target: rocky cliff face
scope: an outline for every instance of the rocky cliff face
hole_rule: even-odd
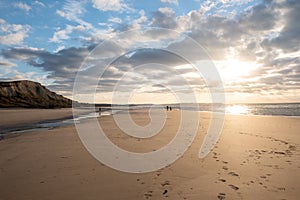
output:
[[[0,107],[15,107],[38,108],[53,108],[72,107],[72,101],[62,96],[50,91],[39,83],[25,80],[24,81],[0,82]]]

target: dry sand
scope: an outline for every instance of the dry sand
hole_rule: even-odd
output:
[[[6,200],[13,199],[81,199],[102,199],[106,200],[117,199],[209,199],[299,199],[300,193],[300,118],[257,116],[246,116],[230,115],[226,116],[225,125],[218,144],[206,158],[201,160],[198,157],[198,152],[208,127],[210,117],[209,113],[201,113],[201,122],[197,136],[190,147],[181,158],[171,165],[155,172],[143,174],[130,174],[117,171],[105,166],[93,158],[82,144],[73,125],[50,130],[33,132],[6,139],[0,141],[0,199]],[[140,152],[153,151],[163,146],[173,137],[180,119],[180,112],[175,110],[168,113],[168,118],[164,128],[160,134],[149,139],[135,139],[123,134],[114,123],[112,116],[108,116],[99,118],[100,124],[114,143],[125,149]],[[140,125],[146,125],[149,121],[149,115],[145,112],[139,111],[132,114],[134,121]],[[5,123],[18,123],[17,119],[5,117]],[[44,110],[34,114],[47,115]],[[4,112],[0,111],[1,121]]]

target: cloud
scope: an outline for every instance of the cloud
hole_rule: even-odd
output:
[[[185,62],[183,59],[171,53],[162,50],[146,49],[142,49],[122,56],[108,66],[100,60],[105,59],[105,55],[110,56],[116,52],[120,47],[112,43],[104,49],[98,49],[99,53],[95,52],[95,57],[90,57],[84,64],[91,66],[81,71],[82,88],[92,88],[90,83],[98,79],[100,75],[99,72],[106,68],[100,79],[99,86],[99,91],[106,92],[110,92],[114,90],[115,86],[119,84],[119,87],[115,90],[121,92],[131,91],[134,89],[155,84],[162,84],[178,86],[178,81],[175,85],[174,78],[174,74],[186,74],[192,71],[192,68],[187,68],[177,69],[174,67]],[[25,62],[30,65],[39,68],[48,73],[47,78],[54,80],[52,89],[59,90],[64,89],[69,95],[72,90],[73,85],[76,75],[84,60],[94,47],[89,45],[88,47],[76,48],[70,48],[59,51],[55,53],[51,53],[42,49],[28,48],[11,48],[1,53],[5,59],[16,60]],[[20,73],[17,78],[21,78]],[[182,85],[184,88],[186,85]]]
[[[143,25],[147,24],[147,21],[148,19],[146,15],[144,10],[143,9],[138,12],[139,16],[140,14],[139,18],[133,20],[129,20],[133,22],[131,24],[121,23],[120,23],[118,27],[113,30],[116,32],[120,32],[121,30],[121,32],[130,30],[135,29],[139,29],[143,27]]]
[[[163,3],[166,3],[178,5],[178,0],[159,0]]]
[[[240,18],[239,23],[242,28],[248,31],[261,31],[270,30],[274,28],[279,19],[278,17],[280,14],[274,7],[273,5],[265,4],[259,4],[250,9],[245,14],[244,12]]]
[[[265,44],[267,44],[281,49],[288,52],[295,51],[299,50],[300,48],[299,44],[300,38],[300,26],[299,22],[300,16],[299,9],[300,11],[300,2],[296,0],[291,0],[289,1],[285,1],[282,3],[275,4],[275,7],[278,9],[285,19],[284,27],[283,28],[278,35],[279,36],[269,39],[265,39]]]
[[[3,81],[8,81],[12,79],[13,78],[8,78],[10,77],[15,74],[13,74],[14,69],[17,65],[9,60],[6,59],[2,57],[0,57],[0,80]]]
[[[65,29],[59,30],[55,32],[54,31],[53,37],[49,39],[49,41],[57,43],[59,43],[63,40],[66,40],[70,38],[69,34],[76,32],[82,32],[86,30],[84,26],[80,25],[76,26],[67,25]]]
[[[0,64],[0,68],[6,67],[10,68],[11,67],[16,66],[16,64],[2,58],[1,57]]]
[[[66,48],[64,47],[66,46],[58,46],[58,48],[54,51],[57,52],[58,52]]]
[[[52,38],[48,38],[50,42],[61,43],[65,40],[67,40],[71,38],[70,34],[74,34],[79,35],[80,39],[81,40],[86,41],[90,40],[94,40],[95,36],[93,35],[97,34],[98,30],[94,28],[92,24],[82,19],[82,17],[85,13],[86,12],[86,8],[85,7],[87,2],[83,0],[78,1],[72,0],[68,0],[61,9],[56,10],[56,14],[70,21],[71,23],[72,24],[76,23],[78,25],[74,25],[67,24],[65,28],[59,27],[53,34]],[[83,36],[81,38],[81,35],[85,35]]]
[[[84,1],[80,1],[68,0],[63,7],[63,11],[59,10],[56,13],[65,18],[71,21],[78,21],[79,17],[80,16],[86,11],[84,7],[85,2]]]
[[[116,23],[120,23],[118,24],[122,23],[122,19],[121,19],[117,17],[111,17],[113,18],[109,18],[108,21],[111,22]]]
[[[30,29],[30,25],[10,24],[5,21],[6,20],[0,19],[0,29],[2,33],[0,36],[0,43],[6,45],[15,45],[22,44],[24,39],[28,36],[27,32],[28,33]]]
[[[31,10],[31,8],[28,4],[21,2],[17,2],[19,3],[14,3],[13,6],[17,8],[21,9],[27,12]]]
[[[178,17],[177,23],[194,39],[209,50],[212,58],[221,62],[226,62],[227,59],[236,59],[242,61],[250,62],[254,61],[258,67],[253,66],[253,69],[242,79],[233,80],[228,82],[224,82],[227,92],[232,93],[236,92],[245,93],[270,94],[275,91],[293,90],[299,88],[299,72],[294,69],[300,66],[300,60],[295,58],[299,53],[299,37],[298,39],[300,27],[296,24],[296,19],[299,19],[299,3],[296,1],[280,1],[281,3],[271,1],[259,4],[238,15],[234,18],[228,16],[212,15],[204,15],[202,10],[196,11],[191,11],[187,16]],[[188,52],[191,46],[185,40],[173,44],[176,48],[181,47],[182,50]],[[290,56],[284,53],[292,52],[294,56]],[[283,56],[279,60],[277,56]]]
[[[71,25],[67,24],[65,28],[60,28],[54,32],[53,37],[48,39],[51,42],[60,43],[64,40],[66,40],[70,39],[70,35],[74,33],[88,35],[95,34],[96,30],[91,23],[87,22],[81,18],[84,14],[86,11],[85,7],[86,3],[86,1],[80,0],[81,1],[69,0],[64,4],[62,10],[56,10],[56,14],[68,20],[73,24],[74,22],[79,25]],[[84,36],[83,39],[87,40],[87,36]]]
[[[70,78],[69,75],[74,75],[79,68],[82,62],[87,55],[90,51],[89,47],[85,47],[79,48],[72,47],[67,49],[61,50],[55,53],[51,53],[47,51],[42,49],[30,48],[11,48],[3,51],[2,54],[6,59],[10,59],[22,61],[27,63],[32,66],[42,69],[46,72],[50,72],[52,77],[63,78]]]
[[[57,14],[62,17],[66,18],[67,16],[68,15],[64,12],[60,10],[56,10],[56,14]],[[68,18],[70,19],[69,16]]]
[[[175,66],[183,64],[187,62],[182,58],[171,52],[165,51],[167,50],[155,49],[141,49],[129,53],[117,59],[114,63],[115,65],[120,66],[125,65],[129,65],[134,68],[144,64],[151,63],[156,63],[161,65],[161,68],[163,65],[168,66]]]
[[[140,18],[136,19],[134,22],[137,24],[141,24],[147,21],[147,17],[145,15],[145,11],[144,10],[140,10],[139,12],[140,16]]]
[[[164,8],[159,8],[159,10],[153,13],[152,16],[150,24],[151,26],[170,29],[175,29],[177,26],[176,16],[174,11],[170,8],[166,7],[162,7]]]
[[[46,7],[44,3],[41,2],[36,0],[35,2],[34,0],[34,4],[42,7]]]
[[[83,26],[87,29],[93,29],[93,26],[89,23],[81,19],[81,17],[86,11],[85,7],[86,1],[81,0],[77,1],[73,0],[68,0],[63,7],[62,10],[56,10],[56,14],[57,14],[62,17],[65,18],[70,21],[75,22]]]
[[[12,33],[4,36],[0,36],[0,43],[3,44],[8,45],[21,44],[23,41],[26,36],[27,38],[27,34],[24,32],[19,32],[17,33]]]
[[[104,11],[119,11],[130,10],[130,8],[121,0],[92,0],[93,4],[93,7],[99,10]]]

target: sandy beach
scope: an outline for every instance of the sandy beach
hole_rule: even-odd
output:
[[[200,113],[201,120],[196,138],[190,147],[181,158],[171,165],[155,172],[140,174],[134,174],[119,172],[104,165],[92,157],[82,144],[77,133],[74,125],[66,126],[49,130],[31,132],[8,138],[0,141],[0,200],[29,199],[33,200],[42,199],[102,199],[107,200],[132,199],[187,199],[191,200],[208,199],[273,199],[284,200],[299,199],[300,193],[300,118],[267,116],[255,116],[227,115],[222,134],[218,143],[211,153],[203,159],[198,159],[198,152],[208,128],[210,117],[210,113]],[[146,139],[137,139],[124,134],[116,125],[112,116],[106,116],[98,119],[103,129],[112,142],[124,149],[137,152],[145,152],[154,151],[168,143],[178,128],[178,123],[180,119],[180,110],[167,111],[168,117],[164,127],[160,133],[152,138]],[[10,127],[57,118],[63,118],[71,114],[71,110],[16,110],[6,109],[0,110],[1,120],[1,127]],[[150,120],[147,112],[143,110],[132,112],[132,119],[141,126],[146,125]]]

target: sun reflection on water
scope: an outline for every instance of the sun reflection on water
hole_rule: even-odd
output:
[[[231,106],[227,106],[226,109],[226,113],[233,114],[249,114],[249,110],[248,107],[243,105],[244,106],[240,105],[229,105]]]

